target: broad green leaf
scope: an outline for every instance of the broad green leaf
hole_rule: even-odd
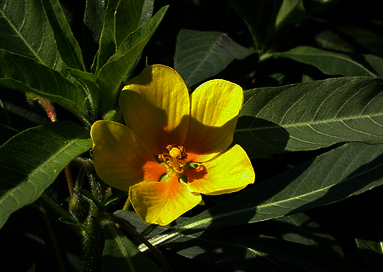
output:
[[[335,239],[329,233],[310,217],[303,213],[299,213],[274,219],[274,224],[278,229],[284,241],[285,240],[291,242],[303,244],[309,246],[313,246],[324,251],[331,252],[340,256],[344,256],[341,248]]]
[[[89,132],[83,128],[71,122],[56,122],[51,124],[36,127],[23,131],[12,138],[0,147],[0,227],[2,227],[10,215],[12,213],[26,205],[30,204],[37,200],[48,186],[52,184],[63,168],[72,160],[77,156],[87,151],[91,146],[91,140],[89,137]]]
[[[86,97],[83,91],[65,78],[58,72],[29,58],[2,50],[0,50],[0,60],[2,64],[0,68],[0,85],[3,85],[9,88],[16,89],[27,93],[32,92],[49,99],[54,102],[59,104],[77,116],[82,121],[87,122],[87,104]]]
[[[193,30],[182,29],[177,36],[176,50],[174,60],[174,67],[182,77],[188,86],[192,86],[205,80],[217,74],[223,70],[235,59],[242,60],[254,53],[254,51],[243,47],[235,42],[224,33],[216,32],[195,31]]]
[[[106,1],[104,0],[86,0],[86,4],[85,9],[83,27],[83,42],[82,42],[83,54],[84,62],[86,63],[86,67],[93,67],[92,73],[94,71],[96,64],[92,65],[94,59],[97,52],[99,48],[99,43],[101,35],[103,25],[103,21],[104,17]]]
[[[156,244],[182,237],[186,239],[190,234],[200,232],[207,229],[220,228],[257,222],[280,217],[301,212],[342,200],[353,195],[359,194],[383,184],[383,145],[369,145],[361,143],[350,143],[334,149],[315,158],[307,161],[282,174],[249,188],[226,201],[205,211],[198,215],[180,224],[165,231],[151,240],[152,244]],[[140,250],[146,250],[142,246]]]
[[[325,272],[335,271],[333,272],[344,271],[366,272],[368,271],[351,262],[325,251],[322,251],[310,246],[280,240],[271,238],[254,238],[247,236],[237,236],[235,241],[248,249],[277,263],[282,267],[286,265],[291,265],[300,270],[311,272],[320,272],[327,271]]]
[[[108,272],[111,271],[149,271],[158,272],[162,271],[159,267],[150,260],[144,253],[140,252],[134,244],[123,234],[119,231],[113,223],[109,222],[104,223],[105,233],[105,243],[103,251],[102,264],[102,271]]]
[[[293,59],[293,60],[314,66],[324,73],[328,75],[360,76],[383,77],[383,59],[373,55],[367,55],[348,53],[339,53],[316,48],[307,46],[300,46],[286,52],[280,53],[274,53],[269,56],[276,58],[280,57]]]
[[[143,49],[151,37],[161,21],[168,7],[166,6],[158,11],[152,18],[152,19],[133,32],[122,42],[117,51],[101,69],[97,78],[97,83],[100,87],[101,91],[100,96],[102,103],[100,106],[101,112],[103,114],[110,110],[115,102],[117,93],[125,76],[132,67],[136,60],[140,55]]]
[[[10,127],[0,124],[0,129],[1,133],[0,134],[0,146],[10,139],[10,138],[18,133],[18,131]]]
[[[277,152],[311,150],[329,146],[340,142],[359,141],[373,144],[378,143],[383,143],[383,91],[382,86],[383,80],[379,78],[363,77],[345,77],[277,87],[252,89],[245,92],[245,101],[239,118],[235,135],[235,142],[241,144],[251,157],[256,157]]]
[[[73,34],[64,14],[60,4],[59,0],[41,0],[42,4],[51,27],[53,31],[57,47],[64,62],[70,67],[75,68],[81,70],[85,70],[85,67],[82,58],[81,50]]]
[[[62,60],[56,46],[56,44],[53,33],[45,14],[40,1],[23,1],[1,0],[0,5],[0,23],[1,27],[0,34],[0,48],[12,52],[29,57],[49,67],[62,72],[66,66]]]

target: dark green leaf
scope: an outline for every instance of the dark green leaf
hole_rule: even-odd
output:
[[[335,239],[329,233],[310,217],[303,213],[295,214],[278,218],[273,220],[280,233],[282,238],[287,241],[303,244],[309,246],[313,246],[324,251],[331,252],[340,256],[343,256],[343,253],[339,245]]]
[[[178,35],[174,60],[174,67],[182,77],[188,86],[192,86],[217,74],[226,68],[226,66],[236,59],[241,60],[254,53],[254,51],[243,47],[236,43],[224,33],[216,32],[195,31],[193,30],[182,29]]]
[[[124,40],[128,35],[137,29],[141,17],[144,1],[145,0],[127,0],[125,1],[121,1],[118,5],[117,10],[115,14],[115,40],[118,47]]]
[[[72,33],[71,29],[66,19],[60,4],[59,0],[42,0],[43,7],[46,15],[49,21],[51,27],[53,31],[57,47],[64,62],[70,67],[75,68],[81,70],[85,70],[84,64],[82,59],[81,50],[75,38]]]
[[[149,271],[158,272],[162,271],[159,267],[152,262],[145,254],[140,252],[134,244],[124,235],[119,231],[113,223],[108,222],[104,224],[105,230],[105,244],[103,252],[102,267],[102,271],[108,272],[111,271]]]
[[[358,141],[369,143],[383,143],[383,132],[382,128],[383,120],[383,98],[382,79],[367,77],[345,77],[272,88],[261,88],[245,91],[245,102],[239,118],[234,142],[241,144],[252,158],[286,150],[292,151],[311,150],[326,147],[339,142]]]
[[[236,11],[246,22],[254,39],[257,50],[266,49],[270,40],[278,36],[281,31],[307,19],[314,13],[328,9],[338,2],[338,0],[325,0],[313,1],[295,0],[273,1],[261,0],[257,1],[249,0],[230,0],[230,2]]]
[[[88,100],[89,101],[92,114],[93,120],[96,120],[97,118],[99,102],[100,91],[98,86],[96,83],[96,78],[94,74],[79,70],[75,69],[71,69],[69,68],[71,75],[79,81],[83,87]]]
[[[2,49],[32,58],[37,61],[49,67],[62,72],[66,66],[62,60],[56,46],[56,44],[53,33],[45,14],[40,1],[22,1],[2,0],[0,4],[0,25],[2,26],[0,32],[0,49]]]
[[[13,89],[17,89],[26,93],[31,92],[42,96],[49,99],[54,102],[59,104],[74,114],[83,121],[86,121],[87,115],[87,104],[86,97],[83,91],[66,79],[60,73],[29,58],[2,50],[0,50],[0,60],[2,64],[0,68],[0,84]]]
[[[336,272],[341,271],[353,271],[357,272],[368,271],[357,266],[357,265],[330,253],[316,249],[316,248],[296,243],[278,240],[279,239],[265,238],[254,238],[246,236],[240,236],[235,238],[235,241],[244,247],[247,247],[249,251],[254,251],[260,255],[277,263],[283,267],[285,263],[292,265],[298,269],[302,269],[303,271],[314,272],[316,271],[321,272],[328,272],[332,271]]]
[[[261,183],[242,192],[225,202],[207,210],[196,216],[180,224],[165,231],[152,239],[152,243],[157,244],[177,237],[187,237],[191,233],[214,228],[220,228],[267,220],[301,212],[332,203],[363,192],[383,184],[383,145],[369,145],[361,143],[349,143],[337,148],[297,166],[282,174]]]
[[[100,96],[102,103],[100,106],[102,115],[106,112],[111,109],[116,99],[116,96],[119,89],[125,76],[132,67],[136,60],[140,55],[143,49],[151,37],[161,21],[168,7],[163,7],[154,15],[152,19],[132,33],[122,42],[117,51],[101,69],[97,77],[97,82],[101,90]]]
[[[73,123],[67,122],[56,122],[45,125],[32,128],[22,132],[15,136],[0,147],[0,207],[1,211],[0,222],[0,228],[4,225],[10,214],[26,205],[31,204],[40,197],[43,192],[56,178],[62,169],[73,159],[77,156],[87,151],[91,146],[91,141],[89,137],[89,132],[83,128]]]
[[[271,54],[271,57],[280,57],[293,59],[293,60],[314,66],[324,73],[328,75],[360,76],[364,76],[383,77],[383,59],[373,55],[366,55],[347,53],[338,53],[307,46],[300,46],[285,52]]]
[[[84,17],[83,30],[83,41],[82,45],[83,51],[84,60],[87,67],[90,67],[92,64],[96,54],[99,48],[99,43],[101,35],[104,19],[104,12],[106,1],[104,0],[86,0],[86,4]],[[91,68],[95,69],[96,64]]]

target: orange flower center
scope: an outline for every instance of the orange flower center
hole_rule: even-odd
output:
[[[171,145],[169,145],[165,148],[169,151],[158,155],[159,162],[164,164],[167,170],[167,175],[170,177],[175,176],[175,175],[180,178],[184,176],[184,173],[187,167],[185,167],[187,163],[186,161],[187,157],[187,154],[183,146]]]

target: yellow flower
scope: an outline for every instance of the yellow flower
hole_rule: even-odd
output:
[[[223,80],[211,80],[201,85],[189,96],[188,89],[179,74],[169,66],[155,65],[146,68],[123,89],[119,100],[121,113],[127,126],[111,121],[98,121],[93,124],[91,131],[95,169],[100,178],[111,186],[123,190],[129,191],[129,197],[133,207],[140,218],[149,223],[166,225],[200,203],[202,199],[201,194],[214,195],[235,192],[254,182],[255,176],[250,160],[244,150],[238,144],[230,148],[239,112],[243,102],[243,89],[236,84]]]

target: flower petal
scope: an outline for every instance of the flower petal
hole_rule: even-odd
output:
[[[155,158],[131,129],[121,124],[110,121],[97,121],[92,125],[91,132],[91,136],[93,143],[93,154],[95,170],[101,179],[112,187],[127,191],[129,187],[144,180],[154,180],[158,181],[163,174],[166,173],[166,169],[157,162]]]
[[[244,188],[249,184],[254,183],[255,175],[252,165],[245,151],[238,144],[231,148],[231,149],[212,160],[201,164],[200,167],[195,170],[188,170],[186,173],[188,180],[188,186],[192,191],[208,195],[216,195],[234,192],[238,191]]]
[[[161,65],[154,65],[145,68],[140,75],[133,79],[124,87],[119,100],[121,111],[126,124],[148,145],[150,150],[155,154],[159,154],[164,152],[167,145],[171,144],[182,145],[186,136],[188,127],[188,118],[190,111],[190,104],[188,90],[183,80],[177,72],[169,67]]]
[[[136,212],[141,219],[149,223],[163,226],[168,224],[187,211],[191,209],[200,203],[202,199],[201,194],[191,193],[186,184],[178,181],[177,177],[173,177],[167,180],[159,182],[142,182],[131,187],[129,193],[130,200]]]
[[[228,148],[232,141],[235,128],[239,112],[242,106],[243,100],[243,91],[241,87],[236,84],[223,80],[211,80],[198,87],[191,95],[191,117],[189,121],[189,131],[184,145],[187,152],[189,152],[200,155],[197,161],[205,161],[222,152]]]

